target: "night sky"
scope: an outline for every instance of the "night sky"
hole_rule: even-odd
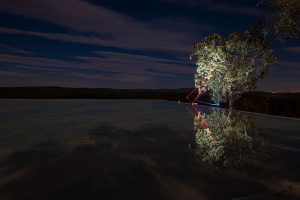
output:
[[[126,88],[182,88],[193,87],[193,77],[196,67],[189,59],[193,45],[209,34],[215,32],[219,33],[224,36],[236,31],[244,31],[258,21],[264,18],[265,12],[263,8],[256,6],[257,0],[237,0],[227,1],[205,0],[0,0],[0,86],[56,86],[79,87]],[[300,91],[300,72],[298,64],[300,60],[300,41],[289,41],[283,44],[278,41],[274,41],[274,48],[278,60],[265,79],[260,82],[258,90],[269,91]]]

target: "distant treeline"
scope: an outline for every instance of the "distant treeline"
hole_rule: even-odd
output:
[[[276,93],[256,92],[248,92],[243,95],[235,104],[235,109],[247,111],[267,114],[274,115],[290,117],[295,117],[300,118],[300,93]]]
[[[154,89],[122,89],[100,88],[75,88],[53,87],[0,87],[0,98],[21,99],[152,99],[175,100],[183,100],[185,95],[190,89]]]
[[[99,88],[74,88],[52,87],[0,87],[0,98],[5,99],[158,99],[165,100],[186,102],[186,96],[191,89],[190,88],[174,89],[121,89]],[[248,92],[241,97],[235,104],[235,108],[239,110],[269,114],[274,115],[293,117],[300,117],[300,93],[277,93],[255,92]],[[209,93],[201,97],[206,102],[209,98]],[[227,105],[223,103],[222,107],[227,107]]]

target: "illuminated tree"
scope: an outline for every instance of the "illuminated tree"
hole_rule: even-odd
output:
[[[210,88],[208,88],[213,90],[212,95],[214,100],[218,98],[218,94],[222,92],[222,88],[215,83],[221,83],[222,81],[223,75],[226,70],[227,64],[226,60],[225,41],[223,37],[218,34],[214,33],[206,37],[199,43],[195,45],[191,58],[196,58],[196,62],[197,68],[195,76],[195,85],[200,91],[203,85],[211,75],[214,69],[216,73],[212,78],[210,82]]]
[[[222,110],[211,110],[210,114],[206,116],[206,121],[209,127],[203,127],[199,121],[198,117],[195,118],[194,123],[194,128],[196,132],[195,137],[195,144],[192,149],[192,151],[196,159],[209,166],[222,167],[244,167],[251,164],[250,162],[266,156],[268,146],[265,137],[257,127],[254,120],[252,117],[235,112],[234,113]]]
[[[266,40],[265,38],[249,32],[241,33],[231,33],[227,38],[225,38],[215,33],[208,36],[199,43],[194,46],[192,57],[196,58],[197,71],[195,75],[195,86],[200,89],[205,81],[210,78],[213,70],[217,71],[210,81],[208,87],[213,100],[229,101],[229,107],[233,109],[234,100],[241,94],[255,88],[258,80],[264,77],[264,76],[268,71],[270,66],[273,62],[274,58],[270,44]]]

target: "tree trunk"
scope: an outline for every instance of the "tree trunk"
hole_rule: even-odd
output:
[[[233,109],[234,101],[234,95],[232,91],[230,91],[229,94],[229,109],[232,110]]]

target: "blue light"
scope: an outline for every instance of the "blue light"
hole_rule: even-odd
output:
[[[197,100],[197,102],[207,105],[211,106],[220,107],[220,102],[218,97],[218,102],[216,103],[217,102],[211,103],[205,102]],[[204,91],[198,98],[198,99],[202,96],[208,91],[207,88],[207,86]]]

